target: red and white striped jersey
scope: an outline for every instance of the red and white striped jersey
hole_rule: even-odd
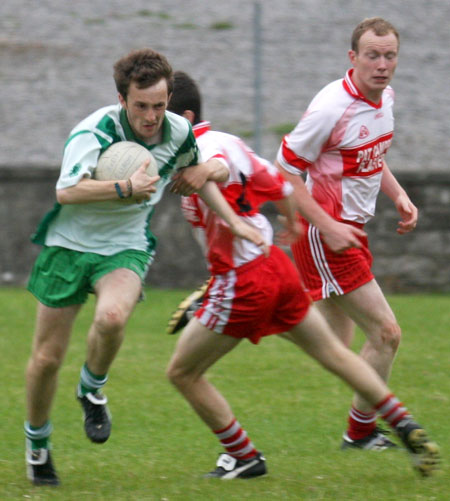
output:
[[[327,213],[338,220],[345,220],[364,224],[372,218],[375,212],[376,200],[380,187],[385,155],[392,141],[394,124],[393,111],[394,93],[392,88],[388,86],[384,91],[378,104],[371,102],[364,97],[352,81],[352,69],[342,78],[327,85],[314,97],[305,113],[293,131],[285,136],[279,149],[277,159],[281,166],[289,172],[298,175],[307,170],[306,184],[313,197]]]
[[[209,122],[203,122],[192,127],[204,162],[212,158],[218,158],[226,165],[230,173],[228,180],[218,185],[224,197],[235,211],[240,216],[248,223],[259,230],[269,245],[273,241],[273,232],[270,222],[258,210],[264,202],[279,200],[289,195],[292,191],[292,185],[285,181],[275,166],[258,156],[238,137],[225,133],[211,130]],[[227,223],[208,207],[197,194],[187,197],[182,197],[182,211],[185,217],[202,237],[209,269],[212,274],[223,274],[262,255],[261,249],[251,242],[235,237],[231,232]]]

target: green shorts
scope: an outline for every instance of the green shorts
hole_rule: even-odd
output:
[[[119,268],[126,268],[133,271],[144,281],[149,266],[152,260],[152,255],[145,251],[127,250],[108,256],[92,253],[86,253],[60,247],[44,247],[34,264],[28,284],[28,290],[35,295],[38,300],[47,306],[56,308],[85,303],[89,293],[93,293],[95,284],[101,277]]]

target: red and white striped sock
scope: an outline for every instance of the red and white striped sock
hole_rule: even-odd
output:
[[[408,411],[403,405],[393,394],[390,394],[378,404],[374,407],[381,416],[391,427],[395,428],[397,424],[401,421],[406,418],[412,418]]]
[[[349,413],[347,434],[350,439],[355,440],[361,439],[368,436],[375,430],[376,424],[376,412],[365,413],[360,411],[353,406],[352,407]]]
[[[238,459],[249,459],[254,457],[258,453],[251,441],[248,437],[246,431],[242,429],[240,423],[234,418],[230,425],[223,429],[214,431],[221,444],[225,449],[228,454]]]

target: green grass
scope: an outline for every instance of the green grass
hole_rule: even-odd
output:
[[[80,409],[74,398],[74,390],[84,356],[86,331],[92,315],[93,301],[88,302],[77,320],[68,354],[61,372],[59,388],[52,414],[54,457],[63,484],[57,489],[31,487],[25,477],[22,424],[24,417],[24,369],[29,355],[35,314],[35,299],[23,289],[0,289],[1,354],[0,491],[0,500],[176,500],[210,501],[231,500],[408,500],[448,500],[450,491],[447,455],[449,449],[448,418],[450,389],[448,340],[450,321],[450,295],[394,296],[389,298],[403,328],[404,336],[391,381],[392,388],[441,446],[444,458],[442,471],[432,478],[422,479],[414,473],[404,452],[374,453],[344,453],[339,451],[340,437],[345,425],[351,391],[290,344],[272,336],[257,346],[244,342],[210,371],[210,378],[223,392],[252,439],[267,457],[269,476],[251,481],[224,482],[202,479],[201,474],[212,468],[220,448],[213,436],[165,379],[165,367],[178,337],[164,334],[167,318],[186,291],[147,290],[147,300],[138,306],[130,322],[124,344],[111,371],[107,391],[113,416],[113,434],[105,445],[93,445],[84,437]],[[363,341],[359,334],[356,345]]]

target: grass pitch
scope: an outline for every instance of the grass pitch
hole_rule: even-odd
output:
[[[138,306],[129,324],[125,341],[112,369],[106,390],[114,420],[111,439],[103,445],[91,444],[84,436],[80,408],[74,397],[75,387],[84,358],[86,332],[92,316],[93,298],[83,309],[76,323],[70,347],[60,375],[59,388],[52,413],[54,458],[62,483],[59,488],[33,487],[25,477],[23,424],[24,414],[24,371],[30,350],[35,314],[35,299],[21,288],[0,288],[1,409],[0,430],[0,500],[16,499],[210,501],[233,500],[378,500],[449,500],[450,487],[448,416],[450,395],[449,354],[450,295],[393,296],[389,299],[402,327],[404,336],[389,385],[440,445],[443,457],[442,470],[432,478],[422,479],[411,469],[407,455],[399,450],[380,453],[340,452],[339,447],[351,398],[351,390],[292,345],[274,336],[264,339],[258,347],[244,341],[210,371],[209,376],[230,402],[237,417],[259,449],[266,455],[269,475],[261,479],[226,482],[202,478],[203,473],[213,468],[220,448],[215,438],[166,380],[165,367],[178,337],[164,334],[168,317],[188,291],[147,290],[147,300]],[[364,338],[359,334],[354,347],[358,350]]]

